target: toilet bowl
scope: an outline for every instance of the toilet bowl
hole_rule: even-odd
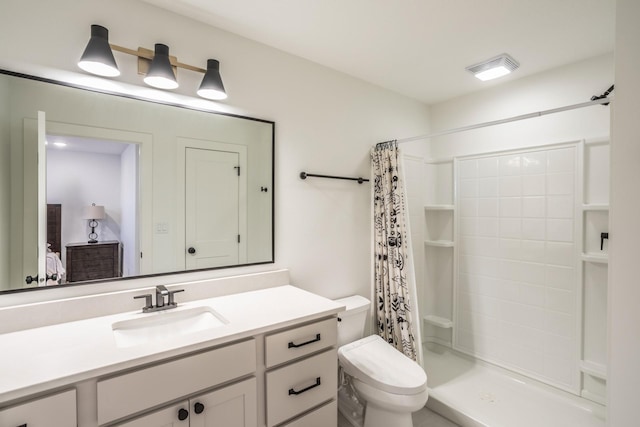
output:
[[[427,377],[421,366],[396,349],[379,336],[374,335],[354,340],[355,330],[362,329],[358,336],[362,336],[369,301],[364,298],[356,296],[336,301],[347,306],[345,312],[339,313],[338,339],[339,343],[338,356],[341,369],[355,390],[358,397],[364,400],[364,427],[413,427],[411,413],[422,408],[428,400]],[[358,322],[358,326],[354,326],[354,322]],[[353,419],[346,417],[353,423]]]

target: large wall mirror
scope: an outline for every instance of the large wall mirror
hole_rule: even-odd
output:
[[[213,113],[88,90],[0,70],[0,258],[0,291],[5,292],[55,286],[72,286],[96,281],[273,262],[273,182],[274,123],[258,119]]]

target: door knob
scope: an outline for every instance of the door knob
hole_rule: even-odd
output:
[[[188,253],[190,254],[194,254],[196,253],[196,249],[193,247],[189,247],[188,249]]]
[[[178,419],[181,421],[183,421],[187,419],[189,415],[189,413],[186,409],[182,408],[178,410]]]

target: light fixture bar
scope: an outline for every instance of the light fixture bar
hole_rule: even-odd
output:
[[[157,42],[153,51],[140,47],[136,50],[108,42],[108,28],[93,24],[91,28],[91,38],[78,64],[80,68],[90,73],[107,77],[114,77],[120,74],[113,56],[113,51],[124,53],[138,58],[138,74],[146,76],[143,79],[146,84],[161,89],[175,89],[179,87],[177,79],[177,67],[204,74],[202,81],[197,91],[198,96],[212,100],[222,100],[228,97],[219,71],[220,65],[219,61],[215,59],[208,59],[206,69],[179,62],[175,56],[169,55],[169,46]]]
[[[136,50],[131,49],[114,44],[110,44],[112,50],[127,54],[138,57],[140,59],[146,60],[150,61],[153,60],[154,54],[153,50],[148,49],[140,47]],[[201,73],[206,73],[205,69],[187,64],[177,61],[176,57],[172,55],[169,56],[171,66]]]

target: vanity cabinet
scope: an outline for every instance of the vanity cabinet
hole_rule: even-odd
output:
[[[102,427],[337,427],[337,316],[339,304],[288,285],[191,302],[174,312],[193,310],[188,305],[211,308],[228,322],[204,331],[186,332],[169,337],[124,347],[118,346],[113,328],[124,320],[153,318],[169,328],[175,326],[170,313],[124,313],[28,329],[15,333],[0,334],[4,360],[14,361],[12,370],[6,367],[0,374],[0,427]],[[32,369],[44,357],[55,361],[50,370]]]
[[[76,406],[76,390],[74,389],[49,396],[41,398],[0,410],[0,426],[5,427],[77,427]]]
[[[257,395],[256,378],[251,378],[189,399],[143,416],[134,420],[116,425],[118,427],[249,427],[255,427],[257,423]]]
[[[337,391],[337,332],[336,317],[279,332],[265,337],[266,395],[267,426],[272,427],[277,425],[288,426],[309,426],[316,425],[328,427],[337,425],[337,413],[328,403],[335,402]]]

